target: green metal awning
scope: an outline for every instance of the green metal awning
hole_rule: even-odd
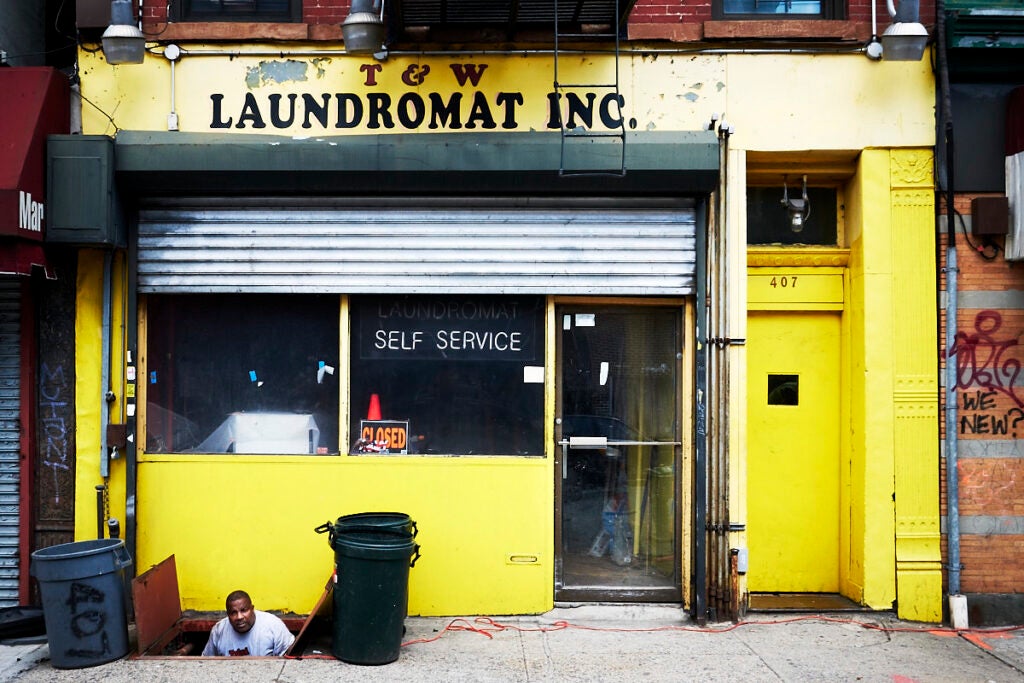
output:
[[[400,193],[441,196],[483,192],[508,195],[572,196],[595,194],[601,196],[678,196],[710,193],[717,186],[719,157],[718,139],[712,131],[627,133],[625,141],[603,139],[568,139],[563,142],[560,132],[465,134],[407,134],[297,138],[238,134],[120,131],[115,141],[115,168],[121,188],[140,195],[236,195],[251,194],[384,196]],[[559,173],[566,159],[573,170]],[[617,175],[624,161],[626,173]]]
[[[946,44],[949,51],[950,73],[955,77],[988,80],[1017,80],[1024,76],[1024,10],[1019,0],[955,0],[946,3]]]

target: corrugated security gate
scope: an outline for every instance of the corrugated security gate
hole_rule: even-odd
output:
[[[19,534],[21,509],[19,493],[20,487],[20,383],[21,373],[20,350],[21,342],[20,287],[18,282],[13,280],[0,280],[0,607],[19,605]]]
[[[484,206],[479,200],[449,201],[440,206],[368,207],[307,205],[275,206],[264,200],[257,206],[151,205],[140,212],[138,235],[138,280],[140,292],[219,293],[444,293],[684,296],[695,292],[695,212],[692,202],[615,204],[608,207],[548,205],[541,201],[521,200],[514,206]]]

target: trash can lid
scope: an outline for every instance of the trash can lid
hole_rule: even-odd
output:
[[[54,560],[88,556],[108,552],[124,544],[122,539],[95,539],[61,544],[39,549],[32,553],[32,558],[38,560]]]
[[[377,529],[355,528],[334,535],[333,547],[336,552],[345,555],[370,559],[379,559],[408,558],[417,545],[410,534],[386,529]]]
[[[97,539],[56,545],[34,551],[31,555],[30,574],[41,581],[64,581],[99,576],[123,569],[133,563],[121,539]]]

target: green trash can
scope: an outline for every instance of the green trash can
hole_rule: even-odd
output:
[[[406,513],[392,512],[363,512],[338,517],[334,523],[327,522],[313,529],[318,533],[328,533],[328,543],[333,548],[335,544],[335,539],[337,535],[351,529],[381,529],[394,531],[407,534],[412,538],[416,537],[418,533],[416,522]]]
[[[332,531],[336,535],[348,529],[368,527],[393,530],[408,533],[414,539],[418,533],[417,525],[408,514],[396,512],[365,512],[340,516],[336,521]]]
[[[417,523],[407,514],[399,512],[362,512],[338,517],[334,523],[328,522],[315,528],[316,533],[329,533],[328,542],[331,547],[335,548],[335,538],[340,534],[352,529],[382,529],[407,534],[412,538],[416,537],[418,533]],[[403,617],[408,615],[407,603],[403,608]],[[338,561],[336,556],[335,561],[335,569],[337,569]]]
[[[57,545],[34,551],[31,556],[31,573],[39,582],[45,626],[52,665],[59,669],[83,668],[110,662],[125,656],[129,651],[126,604],[123,570],[132,563],[122,539],[99,539]]]
[[[408,595],[409,570],[420,556],[419,547],[408,532],[385,528],[352,526],[334,536],[333,544],[337,569],[337,580],[333,592],[333,617],[332,654],[338,659],[351,664],[372,665],[387,664],[398,659],[402,640]]]

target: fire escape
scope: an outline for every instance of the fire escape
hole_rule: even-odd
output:
[[[558,119],[560,126],[560,152],[559,175],[601,175],[624,176],[626,172],[625,154],[626,134],[619,83],[620,31],[620,16],[618,0],[612,0],[611,24],[596,24],[596,26],[608,26],[606,30],[583,31],[581,27],[590,25],[588,13],[594,6],[581,1],[554,0],[554,23],[553,90],[559,110]],[[576,75],[568,81],[561,80],[566,70],[563,64],[578,52],[564,46],[595,39],[613,44],[614,66],[610,79],[602,70],[602,78],[592,80]],[[573,147],[582,144],[602,144],[609,148],[606,165],[601,168],[583,168],[575,166],[572,161]],[[613,125],[606,128],[595,127],[593,118],[595,101],[600,102],[602,110],[607,104]],[[605,4],[598,19],[607,20],[608,9]],[[596,67],[589,67],[588,72],[596,71]]]
[[[388,4],[389,30],[399,42],[429,44],[481,43],[519,49],[533,44],[553,47],[553,89],[551,96],[552,118],[558,122],[560,131],[559,175],[601,175],[624,176],[626,172],[625,150],[626,132],[619,82],[620,41],[626,18],[636,0],[390,0]],[[601,145],[600,154],[576,154],[587,145]],[[588,161],[586,166],[574,159],[592,159],[596,156],[599,162]],[[604,52],[610,59],[593,58]]]

